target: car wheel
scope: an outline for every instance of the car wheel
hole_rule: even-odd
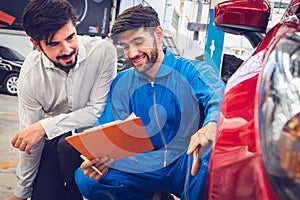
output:
[[[126,59],[122,57],[123,58],[119,58],[117,62],[117,69],[118,71],[122,71],[122,70],[126,69],[127,65],[127,60]]]
[[[16,73],[11,73],[13,74],[9,74],[6,78],[4,84],[4,88],[5,92],[11,95],[17,95],[17,85],[19,77],[20,76]]]

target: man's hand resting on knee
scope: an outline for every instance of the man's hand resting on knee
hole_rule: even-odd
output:
[[[187,153],[188,155],[192,155],[193,153],[194,158],[192,166],[191,174],[194,176],[196,176],[200,168],[200,162],[199,153],[199,148],[208,144],[208,140],[212,140],[214,146],[216,134],[217,127],[217,123],[215,122],[210,122],[196,132],[191,138],[189,146]]]
[[[19,149],[22,151],[24,151],[29,154],[31,153],[30,150],[32,147],[33,146],[38,143],[41,139],[45,137],[46,134],[44,129],[42,125],[38,122],[35,123],[17,132],[13,138],[11,142],[11,143],[14,147]]]

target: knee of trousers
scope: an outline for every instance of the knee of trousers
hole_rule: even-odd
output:
[[[80,192],[84,197],[89,199],[90,195],[91,195],[92,185],[97,184],[99,184],[97,180],[94,180],[90,178],[87,176],[85,176],[81,168],[78,168],[75,172],[75,181],[78,187]]]
[[[70,133],[65,133],[65,134],[59,137],[57,144],[57,148],[58,152],[63,152],[72,150],[72,151],[76,150],[65,140],[66,137],[70,135]]]
[[[97,199],[98,200],[125,199],[144,199],[145,194],[143,193],[141,198],[135,198],[137,195],[135,190],[132,190],[131,186],[123,183],[111,181],[111,177],[106,180],[101,182],[84,175],[82,168],[78,168],[75,173],[75,181],[81,193],[84,197],[88,199],[93,200]],[[108,173],[107,175],[104,179],[108,177],[109,175]],[[116,177],[112,178],[113,179]]]

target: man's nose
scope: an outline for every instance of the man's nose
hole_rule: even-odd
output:
[[[72,49],[69,43],[67,42],[62,42],[61,45],[61,53],[67,55],[69,55],[72,51]]]
[[[127,56],[129,57],[127,58],[132,58],[136,57],[139,53],[138,54],[138,49],[133,47],[134,48],[130,48],[130,50],[128,50]]]

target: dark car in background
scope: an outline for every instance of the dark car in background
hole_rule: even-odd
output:
[[[11,48],[4,46],[0,46],[0,88],[6,93],[12,95],[17,95],[17,86],[19,75],[20,70],[25,58],[25,57],[15,50]]]
[[[123,48],[119,45],[116,44],[115,46],[117,53],[118,58],[117,63],[117,71],[120,72],[131,67],[131,63],[130,62],[125,55],[124,52]]]
[[[251,56],[243,62],[237,70],[229,79],[226,86],[218,124],[216,141],[212,153],[209,169],[207,189],[207,199],[225,200],[240,199],[270,200],[283,199],[300,199],[300,19],[300,0],[291,0],[281,20],[267,32],[267,26],[270,13],[270,3],[266,0],[229,0],[219,3],[215,8],[215,23],[218,28],[228,33],[246,36],[255,48]]]

